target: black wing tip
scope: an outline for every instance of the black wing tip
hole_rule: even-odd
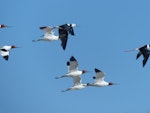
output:
[[[70,64],[69,60],[67,63],[67,66],[71,65]]]
[[[70,61],[75,61],[77,60],[73,57],[75,56],[71,56]]]
[[[8,61],[9,56],[4,56],[3,58]]]
[[[66,48],[66,45],[61,44],[63,50],[67,49]]]
[[[96,68],[95,69],[96,74],[98,72],[102,72],[102,71]]]
[[[143,67],[144,67],[146,63],[143,63]]]
[[[46,26],[42,26],[38,28],[40,28],[42,30],[46,28],[48,27]]]
[[[141,52],[138,52],[136,57],[136,61],[142,54]]]
[[[61,44],[63,50],[67,49],[65,48],[67,47]]]
[[[70,34],[74,36],[76,34],[72,33]]]
[[[143,68],[145,66],[147,61],[143,60]]]
[[[143,62],[143,68],[145,66],[148,60],[149,56],[149,55],[146,57],[144,57]]]

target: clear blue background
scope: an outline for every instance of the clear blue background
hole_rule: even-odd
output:
[[[15,45],[21,47],[21,48],[11,50],[10,57],[8,62],[1,57],[0,58],[0,113],[128,113],[126,112],[135,113],[146,113],[150,111],[150,64],[149,60],[144,68],[142,66],[142,62],[143,58],[136,60],[137,51],[130,53],[125,53],[124,50],[133,49],[150,43],[150,0],[89,0],[85,1],[81,0],[21,0],[0,0],[0,23],[12,26],[11,28],[0,29],[0,46],[7,45]],[[79,69],[85,69],[92,72],[82,76],[82,83],[93,82],[92,77],[95,75],[94,68],[100,69],[106,73],[105,80],[117,83],[117,85],[102,88],[88,87],[82,90],[76,91],[71,91],[63,93],[60,91],[72,86],[72,78],[64,78],[59,80],[53,79],[57,76],[65,74],[67,71],[66,63],[72,55],[79,61]],[[69,36],[67,47],[65,52],[60,45],[60,41],[52,42],[41,42],[33,43],[32,40],[37,39],[44,33],[38,27],[47,25],[54,26],[63,24],[65,23],[76,23],[79,27],[74,28],[76,36]]]

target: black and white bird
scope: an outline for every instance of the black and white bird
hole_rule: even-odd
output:
[[[73,27],[76,27],[76,24],[65,24],[58,26],[59,30],[58,29],[59,35],[60,36],[62,36],[60,38],[64,43],[61,44],[64,50],[66,47],[68,39],[68,35],[71,34],[71,35],[75,35]]]
[[[6,46],[8,45],[1,47],[0,50],[0,55],[6,60],[10,59],[9,58],[9,54],[11,49],[16,48],[17,48],[17,47],[13,45],[11,46]]]
[[[137,48],[133,50],[124,51],[126,52],[135,51],[135,50],[139,51],[137,54],[136,59],[137,59],[142,55],[143,55],[143,59],[144,57],[143,62],[143,68],[147,62],[148,59],[150,54],[150,50],[148,49],[150,49],[150,45],[144,45],[144,46]]]
[[[76,27],[77,25],[73,23],[74,24],[64,24],[59,26],[59,33],[61,34],[64,33],[62,32],[67,33],[65,32],[64,31],[68,31],[66,32],[72,35],[75,35],[73,27]]]
[[[0,24],[0,28],[3,28],[10,27],[12,26],[8,26],[4,24]]]
[[[150,54],[150,49],[149,51],[150,45],[145,45],[139,48],[136,49],[140,51],[137,53],[136,59],[137,59],[142,55],[143,55],[143,59],[144,57],[143,62],[143,67],[144,67],[148,59]]]
[[[54,32],[55,34],[54,29],[58,29],[60,27],[53,27],[47,26],[43,26],[41,27],[40,28],[40,29],[45,31],[44,35],[40,38],[36,40],[32,40],[33,42],[40,41],[56,41],[60,39],[61,41],[61,45],[64,51],[66,48],[67,41],[65,37],[66,37],[66,34],[62,34],[58,36],[55,35]]]
[[[111,82],[107,82],[104,80],[104,76],[105,76],[103,72],[100,70],[96,68],[95,69],[96,76],[93,77],[94,81],[94,83],[90,84],[92,83],[87,83],[87,86],[91,86],[100,87],[113,85],[115,84]]]
[[[68,69],[68,73],[62,76],[56,77],[55,78],[57,79],[65,77],[72,77],[79,76],[88,72],[89,71],[83,70],[78,70],[78,62],[72,55],[70,59],[67,63]]]
[[[44,35],[40,38],[36,40],[33,40],[33,42],[38,41],[52,41],[59,40],[59,36],[54,35],[54,31],[52,31],[56,28],[54,27],[47,26],[43,26],[39,28],[44,31],[45,31]]]
[[[73,79],[74,85],[72,87],[68,88],[67,89],[62,91],[63,92],[65,92],[71,90],[79,90],[84,88],[88,85],[86,84],[82,84],[82,82],[81,84],[82,80],[80,76],[76,76],[72,77]]]

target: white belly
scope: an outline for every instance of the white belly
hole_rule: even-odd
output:
[[[108,83],[104,81],[105,82],[99,82],[93,84],[98,87],[108,86]]]
[[[71,76],[78,76],[82,75],[82,72],[80,71],[72,71],[74,72],[70,72],[66,75]]]
[[[73,90],[77,90],[85,88],[86,87],[82,85],[78,85],[71,88]]]
[[[58,37],[56,36],[44,36],[45,41],[54,41],[58,40]]]

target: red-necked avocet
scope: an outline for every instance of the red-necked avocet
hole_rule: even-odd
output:
[[[55,34],[54,29],[59,28],[57,27],[43,26],[44,27],[40,27],[40,29],[45,31],[44,35],[40,38],[36,40],[32,40],[33,42],[40,41],[56,41],[60,39],[61,41],[61,45],[64,51],[66,49],[67,39],[64,37],[66,37],[65,34],[64,34],[57,36],[54,34],[54,32]]]
[[[100,87],[114,85],[114,83],[110,82],[106,82],[104,79],[104,73],[100,70],[96,68],[95,69],[96,76],[93,77],[94,81],[95,79],[94,83],[90,84],[92,83],[87,83],[87,86],[91,86]]]
[[[76,76],[72,77],[73,79],[74,85],[72,87],[68,88],[67,89],[62,91],[63,92],[65,92],[71,90],[79,90],[84,88],[88,85],[86,84],[82,84],[81,82],[82,80],[80,76]]]
[[[68,73],[62,76],[56,77],[56,79],[66,77],[70,77],[79,76],[89,71],[83,70],[78,70],[78,61],[72,56],[71,55],[70,61],[67,62],[68,69]]]
[[[1,47],[0,50],[0,55],[6,60],[8,60],[9,56],[9,53],[11,49],[16,48],[17,48],[17,47],[13,45],[11,46],[6,46],[8,45]]]
[[[132,50],[128,50],[124,52],[129,52],[137,50],[139,51],[137,54],[136,59],[138,59],[142,54],[144,59],[143,60],[143,67],[144,67],[149,57],[150,53],[150,45],[145,45],[143,46]]]
[[[10,27],[12,26],[8,26],[4,24],[0,24],[0,28],[3,28]]]

